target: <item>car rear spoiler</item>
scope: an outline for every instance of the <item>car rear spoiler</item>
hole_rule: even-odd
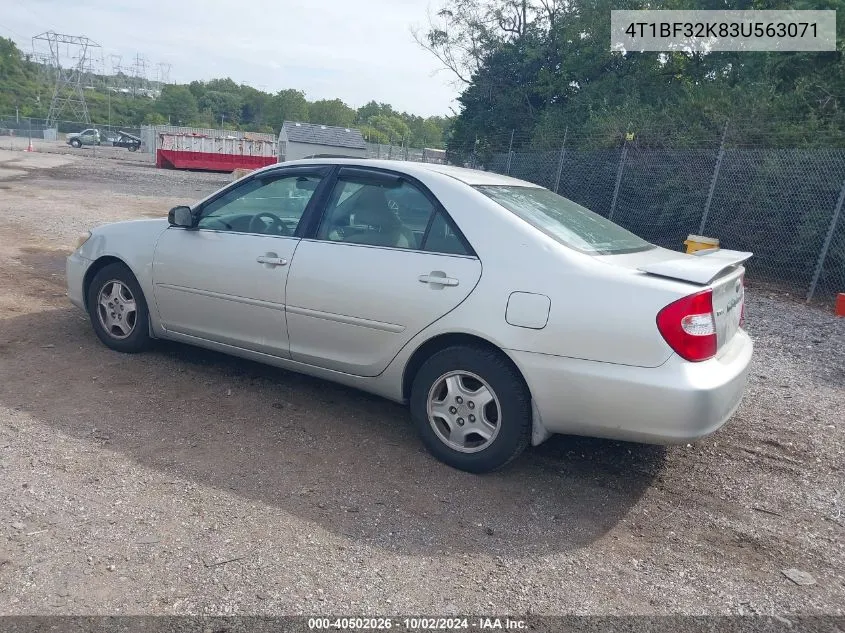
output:
[[[681,280],[702,285],[707,285],[727,270],[737,266],[752,257],[753,253],[714,248],[698,251],[691,255],[684,255],[678,258],[652,263],[639,267],[640,271],[659,276]]]

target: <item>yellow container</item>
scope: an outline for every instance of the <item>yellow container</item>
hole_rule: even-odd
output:
[[[695,253],[696,251],[719,248],[719,239],[696,235],[688,235],[688,238],[684,242],[687,254]]]

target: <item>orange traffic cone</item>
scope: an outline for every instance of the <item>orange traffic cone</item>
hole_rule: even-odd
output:
[[[33,152],[35,151],[32,140],[30,137],[29,142],[27,149],[25,151],[29,152]]]

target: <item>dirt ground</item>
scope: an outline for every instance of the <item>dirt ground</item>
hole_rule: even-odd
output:
[[[669,448],[557,436],[496,474],[478,477],[453,470],[424,453],[403,407],[332,384],[177,344],[162,343],[144,355],[120,355],[100,345],[84,315],[65,298],[64,261],[79,232],[99,223],[157,214],[211,192],[231,178],[225,174],[163,172],[128,152],[94,156],[87,150],[52,154],[0,151],[0,498],[0,614],[457,614],[461,613],[560,614],[845,614],[845,320],[750,286],[747,313],[756,351],[748,394],[736,417],[718,433],[694,445]],[[793,568],[810,574],[815,584],[797,585],[782,572]]]

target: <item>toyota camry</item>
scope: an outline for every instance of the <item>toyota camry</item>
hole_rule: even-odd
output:
[[[496,174],[443,165],[355,159],[313,159],[279,164],[255,171],[195,204],[171,208],[168,218],[120,222],[92,229],[66,261],[69,300],[89,314],[94,331],[105,345],[120,352],[140,352],[154,339],[181,341],[349,385],[409,405],[412,421],[426,447],[446,464],[475,473],[497,469],[556,432],[652,443],[690,442],[720,428],[740,405],[753,345],[743,328],[745,253],[715,248],[690,255],[658,247],[568,199],[540,186]]]

